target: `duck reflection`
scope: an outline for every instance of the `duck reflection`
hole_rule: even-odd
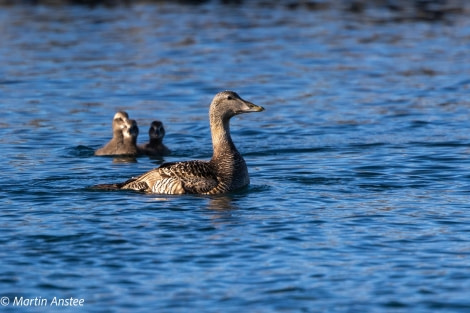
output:
[[[230,211],[239,209],[239,207],[235,204],[236,200],[233,196],[227,195],[218,195],[220,196],[216,196],[210,197],[207,207],[209,210],[218,211]]]
[[[113,157],[113,163],[119,164],[122,163],[137,163],[137,158],[132,156],[116,156],[118,157]]]

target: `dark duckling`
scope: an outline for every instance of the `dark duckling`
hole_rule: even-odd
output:
[[[163,140],[165,135],[165,129],[163,123],[160,121],[153,121],[149,129],[149,142],[138,146],[140,153],[151,156],[163,156],[168,155],[172,152],[163,144]]]

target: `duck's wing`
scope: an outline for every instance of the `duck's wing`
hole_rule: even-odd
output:
[[[200,194],[206,193],[218,186],[219,182],[217,178],[216,172],[212,165],[208,162],[202,161],[189,161],[185,162],[180,162],[164,163],[158,168],[152,170],[136,178],[128,180],[120,189],[129,189],[154,193],[165,194],[183,194],[185,193]]]

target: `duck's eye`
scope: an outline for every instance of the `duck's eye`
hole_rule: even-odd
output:
[[[232,96],[227,96],[227,100],[233,100]]]

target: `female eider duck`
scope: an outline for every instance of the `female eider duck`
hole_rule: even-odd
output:
[[[236,148],[231,138],[229,124],[230,118],[238,114],[263,111],[264,108],[242,99],[237,93],[230,91],[225,91],[217,94],[211,102],[209,114],[213,148],[213,155],[210,161],[203,161],[197,160],[178,162],[165,163],[160,166],[135,178],[130,179],[122,183],[98,185],[94,188],[113,190],[120,189],[162,194],[219,194],[229,192],[243,187],[249,184],[249,177],[247,167],[243,158]]]
[[[153,121],[149,129],[149,142],[138,146],[140,153],[152,156],[162,156],[170,154],[171,151],[163,144],[163,139],[165,135],[165,129],[161,121]]]
[[[127,113],[123,111],[118,111],[114,116],[112,125],[113,131],[113,138],[103,147],[95,151],[95,156],[123,155],[127,155],[134,156],[138,155],[138,149],[136,143],[139,131],[137,124],[135,120],[129,120],[129,117]]]

